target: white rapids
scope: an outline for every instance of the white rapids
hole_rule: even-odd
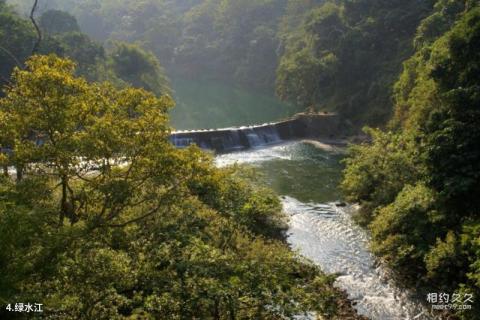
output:
[[[282,198],[284,210],[290,217],[288,241],[292,247],[321,267],[324,272],[334,274],[339,274],[335,284],[345,291],[359,313],[372,319],[387,320],[410,319],[430,319],[426,310],[409,299],[408,293],[396,287],[388,278],[385,269],[376,263],[375,258],[368,250],[368,237],[365,231],[356,225],[351,218],[352,207],[339,208],[332,203],[325,204],[303,203],[287,196]]]

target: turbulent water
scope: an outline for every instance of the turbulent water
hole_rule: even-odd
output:
[[[221,155],[216,158],[217,166],[223,166],[235,163],[250,164],[257,168],[261,180],[279,193],[282,198],[284,210],[290,217],[289,242],[292,247],[321,267],[324,272],[340,274],[335,284],[347,292],[359,313],[373,319],[389,320],[406,319],[428,319],[426,312],[419,304],[410,299],[407,293],[399,289],[387,278],[386,269],[376,263],[375,259],[368,249],[368,235],[364,230],[354,224],[351,218],[352,207],[337,207],[334,202],[340,198],[338,190],[341,167],[341,154],[321,150],[310,144],[299,142],[294,142],[286,144],[260,149]]]

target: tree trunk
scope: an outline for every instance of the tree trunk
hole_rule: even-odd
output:
[[[233,304],[233,300],[231,296],[229,296],[228,299],[229,315],[229,319],[231,320],[235,320],[236,318],[235,313],[235,309]]]
[[[38,0],[34,0],[33,6],[32,6],[30,14],[30,19],[35,29],[37,34],[37,38],[32,49],[32,55],[37,53],[38,50],[41,42],[42,40],[42,34],[40,29],[35,19],[34,15],[37,8],[38,2]]]
[[[21,165],[17,165],[16,168],[16,174],[17,182],[21,181],[23,178],[23,166]]]
[[[66,176],[62,176],[61,181],[62,190],[62,194],[60,206],[59,226],[63,226],[64,219],[66,214],[67,214],[68,209],[67,192],[67,185],[68,181]]]
[[[215,297],[214,302],[214,307],[213,318],[214,320],[218,320],[222,319],[220,317],[220,298]]]

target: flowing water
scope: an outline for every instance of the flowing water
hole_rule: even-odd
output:
[[[428,319],[423,313],[423,308],[390,281],[385,268],[379,265],[368,249],[368,234],[351,220],[352,207],[336,207],[335,202],[342,198],[338,188],[342,168],[340,162],[342,154],[333,150],[327,151],[317,148],[315,143],[290,142],[283,144],[220,155],[216,157],[217,166],[223,166],[235,163],[252,165],[256,168],[262,182],[272,188],[281,196],[284,210],[290,216],[288,240],[292,247],[321,267],[324,272],[339,274],[336,285],[346,291],[358,312],[372,319],[386,320],[409,319]],[[294,111],[291,106],[286,105],[271,97],[260,95],[219,83],[172,78],[177,107],[172,110],[172,123],[175,129],[191,129],[214,128],[259,124],[291,115]],[[254,132],[245,132],[249,146],[258,146],[279,140],[276,132]],[[234,129],[224,143],[239,143]],[[180,147],[191,143],[175,136],[173,142]]]
[[[218,166],[225,166],[235,163],[252,165],[256,168],[261,180],[279,193],[282,199],[284,210],[290,217],[288,240],[292,247],[321,267],[324,272],[340,274],[335,283],[338,287],[345,290],[359,313],[371,319],[391,320],[404,319],[428,319],[425,309],[409,297],[408,293],[398,288],[389,278],[385,268],[379,265],[368,249],[368,234],[352,222],[351,213],[356,209],[350,206],[340,207],[334,203],[341,198],[338,188],[341,170],[340,162],[342,155],[338,152],[321,150],[313,144],[301,142],[291,142],[271,147],[227,154],[217,156],[216,161]]]

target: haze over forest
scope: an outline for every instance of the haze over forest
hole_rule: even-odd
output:
[[[102,69],[92,67],[95,60],[103,59],[103,50],[99,47],[101,42],[106,50],[106,59],[115,57],[115,42],[119,41],[133,44],[153,55],[133,72],[128,64],[136,61],[112,59],[119,78],[135,85],[140,85],[158,93],[166,90],[165,68],[167,76],[204,80],[214,80],[265,93],[295,104],[299,110],[307,108],[338,111],[357,123],[380,124],[388,119],[392,106],[392,87],[401,70],[402,62],[413,54],[414,47],[413,38],[431,37],[428,30],[416,32],[421,20],[432,12],[434,1],[339,1],[307,0],[288,1],[284,0],[234,1],[209,0],[141,1],[108,1],[44,0],[39,3],[39,14],[51,9],[69,12],[77,21],[65,21],[66,17],[55,19],[44,18],[50,24],[66,22],[67,26],[51,25],[51,35],[56,38],[56,45],[62,47],[60,37],[72,38],[64,32],[80,31],[89,37],[84,46],[91,46],[90,61],[81,61],[89,71],[81,71],[91,79],[106,77]],[[11,1],[21,13],[29,14],[32,5],[27,1]],[[64,48],[64,56],[81,55],[72,49]],[[59,48],[44,49],[59,52]],[[90,55],[83,54],[84,60]],[[159,64],[161,68],[150,66]]]

